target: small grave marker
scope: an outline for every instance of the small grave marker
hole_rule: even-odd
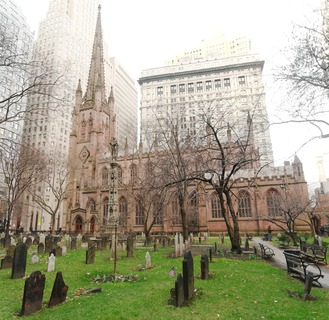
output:
[[[62,276],[62,272],[57,272],[56,276],[51,295],[48,305],[48,307],[52,307],[59,304],[64,302],[66,299],[68,288],[67,284],[66,286],[65,284]]]

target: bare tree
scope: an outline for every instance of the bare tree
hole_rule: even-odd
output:
[[[59,219],[60,210],[66,193],[68,188],[68,179],[69,173],[68,166],[66,161],[55,157],[56,158],[48,159],[47,164],[45,168],[43,178],[39,185],[37,190],[31,187],[29,191],[33,202],[37,204],[43,211],[50,215],[51,219],[51,224],[50,229],[52,234],[55,234],[56,218]]]
[[[21,218],[22,199],[21,196],[27,189],[32,187],[42,180],[43,174],[46,164],[41,153],[38,151],[28,148],[23,147],[19,144],[12,143],[10,148],[3,150],[0,157],[1,163],[1,171],[3,175],[6,192],[3,195],[6,203],[5,230],[6,236],[8,236],[10,230],[10,226],[14,217],[19,222]]]
[[[327,107],[329,90],[329,80],[328,76],[329,66],[329,17],[325,10],[315,12],[315,18],[309,21],[305,21],[305,25],[295,25],[290,38],[289,47],[285,48],[283,63],[274,72],[274,77],[282,87],[281,94],[286,91],[283,100],[280,117],[276,123],[289,123],[310,124],[315,130],[315,135],[310,140],[317,138],[327,138],[329,135],[329,112]]]
[[[306,193],[301,190],[295,188],[293,192],[289,190],[286,190],[287,186],[284,186],[284,195],[282,199],[277,199],[278,203],[278,210],[270,214],[264,219],[274,224],[286,234],[293,241],[294,245],[298,245],[297,230],[296,231],[297,221],[310,225],[310,222],[308,214],[311,204],[311,200],[305,197]]]

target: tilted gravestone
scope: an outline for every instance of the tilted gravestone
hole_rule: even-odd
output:
[[[90,245],[92,246],[89,246],[86,252],[86,264],[92,264],[94,263],[95,255],[96,250],[95,245]]]
[[[183,270],[184,290],[185,300],[189,300],[193,297],[194,289],[194,271],[193,258],[190,250],[187,250],[184,255],[183,266]]]
[[[209,277],[209,262],[208,255],[206,254],[202,254],[201,259],[201,279],[203,280],[207,280]]]
[[[44,253],[45,252],[44,248],[45,250],[44,244],[40,242],[38,245],[37,250],[37,251],[39,255]]]
[[[24,316],[31,314],[37,311],[41,310],[42,304],[43,295],[45,284],[45,275],[38,271],[34,271],[25,281],[23,300],[21,315]]]
[[[14,254],[12,269],[12,273],[11,278],[14,279],[21,278],[25,276],[26,265],[27,253],[27,247],[24,243],[20,242],[21,243],[18,243],[15,249]]]
[[[66,299],[68,288],[67,284],[66,286],[65,284],[62,276],[62,272],[57,272],[56,276],[51,295],[48,305],[48,307],[52,307],[59,304],[64,302]]]

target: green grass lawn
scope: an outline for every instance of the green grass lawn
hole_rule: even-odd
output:
[[[287,276],[285,270],[279,269],[260,259],[240,260],[221,258],[214,258],[210,266],[211,279],[207,280],[200,280],[200,256],[194,256],[195,284],[197,295],[188,305],[178,308],[167,304],[176,277],[168,276],[169,269],[176,267],[177,272],[182,272],[182,258],[170,258],[173,248],[161,248],[156,252],[152,252],[151,247],[135,249],[133,258],[126,258],[125,253],[119,253],[119,258],[117,262],[117,273],[125,275],[138,275],[138,282],[110,283],[94,283],[91,279],[113,273],[113,261],[109,260],[109,250],[96,252],[95,264],[85,265],[85,249],[69,251],[67,255],[56,259],[56,272],[47,273],[47,255],[41,255],[38,265],[30,265],[32,251],[36,251],[36,246],[29,249],[26,275],[37,269],[46,274],[46,283],[44,295],[44,305],[43,310],[27,317],[30,319],[47,319],[51,320],[74,319],[171,319],[289,319],[327,319],[329,314],[329,290],[313,287],[311,293],[317,301],[304,301],[287,293],[292,291],[302,294],[304,288],[303,283]],[[11,270],[0,270],[0,319],[16,319],[15,313],[21,311],[24,283],[24,279],[10,280]],[[62,272],[65,283],[69,286],[67,299],[65,303],[49,309],[47,307],[57,270]],[[145,255],[148,249],[151,255],[152,268],[148,270],[138,271],[138,265],[145,265]],[[79,294],[85,290],[97,287],[102,289],[101,293],[85,294]]]

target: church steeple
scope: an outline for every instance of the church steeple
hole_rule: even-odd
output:
[[[84,100],[85,108],[95,103],[97,108],[101,108],[101,104],[102,105],[106,104],[105,83],[104,67],[103,48],[103,40],[101,22],[101,7],[99,4],[98,10],[98,14],[95,33],[93,47],[92,55],[86,92],[83,100]]]

